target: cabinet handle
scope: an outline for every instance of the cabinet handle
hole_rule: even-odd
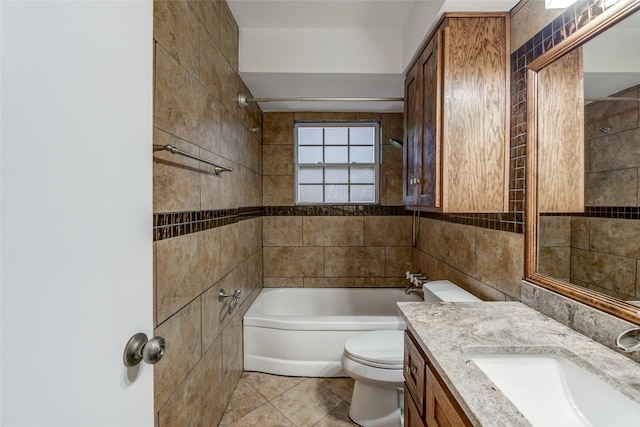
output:
[[[419,178],[415,178],[415,184],[419,184],[421,181],[421,179]]]

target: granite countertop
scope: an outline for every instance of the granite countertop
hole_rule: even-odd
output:
[[[560,354],[593,373],[636,402],[640,403],[640,365],[519,302],[446,303],[400,302],[398,305],[408,327],[474,426],[531,426],[529,422],[476,365],[469,359],[473,354],[509,353]]]

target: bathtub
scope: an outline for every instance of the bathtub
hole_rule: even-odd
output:
[[[345,341],[349,338],[363,331],[386,329],[405,329],[405,324],[397,309],[396,301],[422,301],[416,294],[406,295],[403,288],[264,288],[243,317],[244,361],[244,370],[290,376],[329,377],[347,376],[342,369],[340,361]]]

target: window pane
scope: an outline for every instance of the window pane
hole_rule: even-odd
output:
[[[369,168],[351,168],[350,173],[352,183],[357,183],[374,184],[375,180],[374,178],[375,176],[374,168],[373,167]]]
[[[325,128],[325,145],[348,145],[348,128]]]
[[[334,183],[349,184],[349,173],[348,168],[344,167],[345,168],[331,168],[327,167],[325,170],[325,182],[330,183]]]
[[[322,147],[306,147],[302,146],[298,148],[299,156],[299,163],[317,163],[323,161],[323,151]]]
[[[350,202],[375,202],[375,185],[351,185],[351,197]]]
[[[374,137],[375,127],[356,127],[354,128],[350,128],[350,144],[355,145],[373,145],[375,140]]]
[[[374,163],[374,146],[368,147],[349,147],[350,153],[350,157],[349,161],[359,163]]]
[[[323,185],[298,185],[298,198],[300,202],[307,203],[323,203]]]
[[[325,163],[348,163],[348,156],[347,147],[325,147]]]
[[[323,183],[323,175],[322,168],[310,168],[300,167],[298,177],[298,183]]]
[[[348,185],[325,185],[325,202],[330,203],[346,203],[349,201],[348,192]]]
[[[323,128],[300,127],[298,130],[298,145],[323,145]]]

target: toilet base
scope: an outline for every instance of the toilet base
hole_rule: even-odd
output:
[[[398,389],[402,387],[402,383],[388,387],[382,387],[379,385],[371,385],[362,381],[356,380],[354,385],[349,416],[356,423],[365,427],[401,427],[401,413],[398,393]]]

